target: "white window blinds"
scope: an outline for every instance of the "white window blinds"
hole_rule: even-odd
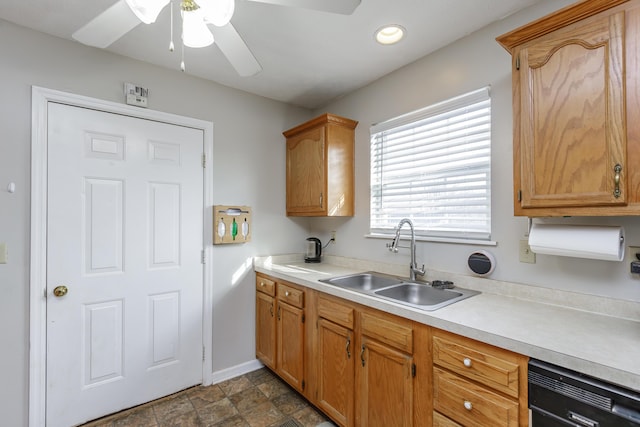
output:
[[[491,104],[489,91],[487,87],[375,125],[371,127],[371,214],[370,223],[371,233],[390,233],[402,218],[409,218],[413,221],[417,235],[435,237],[489,240],[491,229],[490,169],[491,149]]]

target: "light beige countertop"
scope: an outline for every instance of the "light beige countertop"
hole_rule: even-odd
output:
[[[323,283],[318,280],[337,276],[367,271],[373,271],[406,277],[409,267],[331,256],[323,257],[323,263],[304,263],[301,255],[257,257],[254,261],[255,271],[416,321],[580,372],[636,390],[640,390],[640,303],[615,300],[481,278],[430,271],[426,275],[428,280],[451,280],[459,287],[481,291],[480,294],[434,311],[426,311],[380,299],[376,297]]]

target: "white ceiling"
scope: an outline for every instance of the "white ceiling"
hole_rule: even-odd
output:
[[[493,22],[541,0],[363,0],[352,15],[341,15],[305,9],[272,5],[246,0],[236,0],[236,11],[231,21],[264,69],[252,77],[239,77],[215,44],[206,48],[185,50],[186,73],[269,98],[312,109],[359,88],[452,42]],[[0,18],[49,34],[71,40],[71,34],[113,4],[117,0],[1,0],[0,5]],[[155,24],[138,26],[106,49],[112,52],[175,70],[180,70],[180,47],[169,53],[169,8],[164,8]],[[376,29],[387,23],[398,23],[407,29],[406,38],[395,46],[381,46],[374,41],[373,34]]]

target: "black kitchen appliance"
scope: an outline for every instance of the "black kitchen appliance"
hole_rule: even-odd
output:
[[[620,387],[589,376],[584,374],[536,360],[531,359],[529,363],[528,377],[529,407],[532,412],[532,427],[635,427],[640,426],[640,392]]]
[[[321,242],[318,238],[314,237],[310,237],[306,239],[307,241],[307,245],[306,249],[305,258],[304,258],[306,263],[317,263],[321,262],[321,255],[322,249]]]

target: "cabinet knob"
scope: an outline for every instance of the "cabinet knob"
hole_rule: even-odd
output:
[[[290,294],[289,291],[285,291],[285,295],[287,298]]]
[[[464,366],[469,367],[473,366],[472,365],[472,360],[469,358],[464,358],[463,361]]]
[[[464,405],[463,403],[465,409],[469,411],[471,411],[473,407],[472,408],[472,403],[469,401],[464,401]]]

